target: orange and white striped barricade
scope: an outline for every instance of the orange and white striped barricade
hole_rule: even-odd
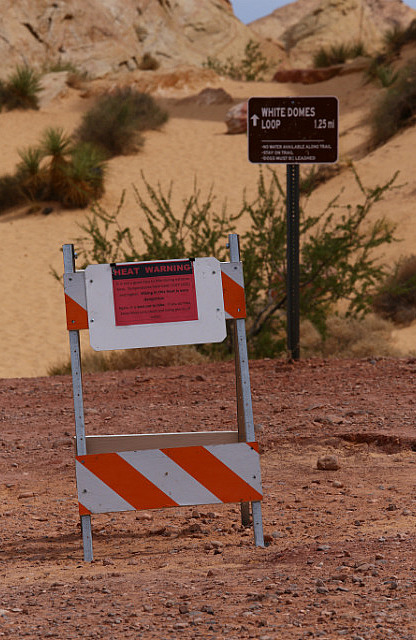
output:
[[[238,251],[238,236],[230,234],[229,241],[231,255],[238,257],[229,263],[220,263],[212,258],[197,258],[193,261],[177,260],[109,265],[92,265],[81,271],[75,271],[74,245],[64,245],[64,286],[71,355],[76,435],[76,476],[85,561],[93,560],[91,514],[204,504],[241,503],[243,523],[249,524],[249,504],[252,508],[255,545],[264,546],[261,512],[262,487],[258,448],[255,441],[245,329],[245,307],[243,273]],[[97,350],[102,350],[222,341],[226,337],[225,318],[234,321],[238,430],[184,433],[87,436],[85,431],[79,330],[89,329],[91,346]]]

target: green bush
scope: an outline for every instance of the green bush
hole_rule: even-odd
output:
[[[22,183],[19,176],[7,174],[0,177],[0,211],[4,211],[10,208],[24,203],[26,198],[25,194],[22,188]]]
[[[387,53],[391,54],[395,54],[399,53],[403,46],[416,40],[416,20],[413,20],[406,28],[396,25],[391,29],[388,30],[384,35],[384,43]]]
[[[364,46],[362,42],[351,44],[346,44],[332,45],[328,47],[322,47],[313,55],[313,66],[316,68],[326,67],[339,64],[342,64],[351,59],[366,55]]]
[[[385,88],[389,87],[395,83],[399,76],[398,71],[397,73],[391,65],[390,57],[384,54],[378,54],[371,62],[366,72],[366,76],[368,80],[381,84],[381,86]]]
[[[263,81],[263,75],[270,68],[270,64],[260,51],[260,44],[250,39],[245,48],[243,58],[239,63],[229,57],[224,63],[215,58],[209,57],[203,66],[210,69],[214,70],[217,74],[226,76],[235,80],[252,81]]]
[[[14,72],[9,77],[5,83],[2,82],[0,86],[0,104],[8,110],[17,109],[38,109],[39,105],[38,100],[38,95],[41,89],[40,78],[39,74],[27,66],[18,66]]]
[[[407,325],[414,321],[416,317],[416,255],[400,259],[396,264],[392,272],[381,285],[377,294],[374,299],[373,306],[375,312],[380,316],[401,325]]]
[[[101,196],[104,191],[104,182],[106,167],[106,161],[102,152],[88,143],[73,143],[72,139],[64,133],[63,129],[50,127],[44,132],[39,146],[19,150],[20,160],[14,176],[3,176],[0,180],[0,211],[27,201],[55,200],[67,207],[84,207]]]
[[[248,318],[247,324],[250,353],[259,357],[276,355],[285,349],[284,335],[286,296],[286,204],[283,190],[275,171],[271,171],[268,184],[262,171],[259,176],[257,197],[251,203],[244,198],[240,211],[233,216],[228,216],[224,207],[218,212],[212,190],[204,198],[195,184],[193,194],[184,199],[182,212],[175,214],[172,205],[172,187],[166,195],[160,187],[154,188],[143,178],[144,196],[135,188],[136,199],[142,215],[146,217],[146,227],[140,226],[136,239],[130,227],[121,227],[118,215],[123,207],[123,197],[114,215],[95,206],[82,227],[84,234],[77,242],[77,251],[84,264],[201,256],[215,256],[220,260],[226,260],[225,242],[226,234],[234,231],[236,221],[243,216],[250,221],[250,227],[241,239]],[[310,320],[324,337],[326,330],[326,319],[340,301],[344,301],[348,316],[358,317],[371,311],[373,290],[386,274],[386,270],[375,262],[373,252],[383,244],[393,242],[393,228],[382,219],[370,224],[368,217],[372,208],[394,184],[396,175],[384,185],[369,189],[363,186],[353,167],[352,169],[361,193],[361,201],[353,206],[339,204],[339,196],[333,199],[319,216],[307,215],[303,206],[300,224],[301,247],[300,284],[302,317]],[[145,248],[142,252],[136,248],[137,239]]]
[[[81,126],[75,134],[79,141],[90,143],[102,149],[109,157],[132,153],[136,151],[142,146],[144,141],[141,132],[148,129],[157,129],[168,120],[168,113],[160,108],[149,94],[142,93],[130,88],[124,88],[99,98],[95,106],[84,115]]]
[[[383,144],[399,131],[410,124],[416,112],[416,59],[413,59],[409,64],[400,71],[396,80],[387,90],[383,95],[375,107],[371,115],[371,125],[372,129],[370,139],[370,143],[374,148]]]

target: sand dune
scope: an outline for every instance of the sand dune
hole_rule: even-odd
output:
[[[0,217],[2,248],[2,275],[0,287],[2,305],[0,343],[1,354],[0,377],[43,376],[50,365],[68,357],[68,349],[62,287],[51,276],[50,267],[62,273],[62,256],[60,250],[63,243],[72,242],[80,235],[79,225],[88,213],[84,210],[62,210],[54,205],[54,211],[46,216],[40,212],[28,214],[27,207]],[[259,168],[247,161],[247,140],[245,135],[227,136],[224,118],[228,106],[200,106],[193,104],[178,104],[176,99],[198,92],[207,85],[194,83],[192,87],[165,89],[162,97],[172,116],[161,131],[147,132],[144,149],[139,154],[111,159],[103,204],[108,210],[114,210],[122,191],[126,188],[126,202],[122,219],[134,229],[142,223],[142,216],[134,201],[131,184],[141,187],[141,171],[153,186],[160,182],[165,189],[173,182],[175,206],[180,207],[183,196],[190,193],[195,179],[205,194],[213,184],[219,207],[226,198],[229,212],[236,211],[241,203],[244,188],[249,198],[255,194]],[[335,95],[340,98],[340,159],[353,158],[363,182],[369,186],[386,181],[396,169],[400,170],[399,183],[404,185],[375,207],[374,216],[383,215],[397,223],[401,242],[384,249],[385,259],[389,261],[413,252],[416,234],[412,220],[414,195],[416,191],[416,127],[407,130],[376,151],[359,159],[368,133],[368,110],[379,92],[371,85],[364,85],[360,73],[309,86],[268,83],[244,83],[217,80],[216,86],[221,86],[238,101],[253,96]],[[18,149],[37,143],[45,126],[61,126],[69,133],[75,129],[90,102],[73,89],[66,96],[56,99],[38,112],[12,112],[0,114],[0,128],[3,150],[0,160],[0,173],[12,172],[19,160]],[[344,172],[317,190],[310,202],[311,212],[316,212],[343,187],[345,200],[353,203],[359,194],[351,174]],[[412,347],[414,331],[406,329],[406,339],[399,339],[403,352]],[[284,180],[285,167],[278,168]],[[244,221],[238,229],[243,231]]]

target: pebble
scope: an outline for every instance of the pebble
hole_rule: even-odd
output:
[[[175,629],[181,630],[186,628],[189,627],[189,623],[185,622],[178,622],[172,627]]]
[[[317,461],[317,469],[322,470],[339,470],[340,466],[337,456],[331,454],[327,454],[319,457]]]
[[[213,615],[214,615],[214,611],[212,607],[209,605],[204,605],[201,607],[201,611],[208,614]]]
[[[34,495],[33,491],[22,491],[22,493],[19,493],[18,497],[17,495],[18,500],[21,500],[25,498],[33,498],[35,494]]]

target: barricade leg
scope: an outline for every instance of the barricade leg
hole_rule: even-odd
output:
[[[75,330],[69,330],[69,336],[74,404],[76,439],[76,447],[77,455],[86,455],[86,450],[85,426],[84,411],[82,381],[81,356],[79,331]],[[84,514],[81,518],[81,528],[83,540],[84,554],[84,561],[91,562],[93,558],[91,516]],[[75,257],[73,245],[63,245],[64,265],[64,269],[65,273],[73,273],[75,270]]]
[[[248,355],[245,324],[245,319],[237,319],[233,321],[234,323],[234,341],[236,374],[237,394],[237,408],[239,439],[240,441],[255,442],[255,435],[252,405],[250,380],[248,362]],[[255,541],[256,546],[264,546],[264,541],[262,519],[261,502],[252,502],[253,525]],[[229,234],[229,241],[230,257],[232,262],[240,262],[240,257],[238,234]],[[250,522],[249,503],[241,503],[241,516],[243,526],[247,526]]]

